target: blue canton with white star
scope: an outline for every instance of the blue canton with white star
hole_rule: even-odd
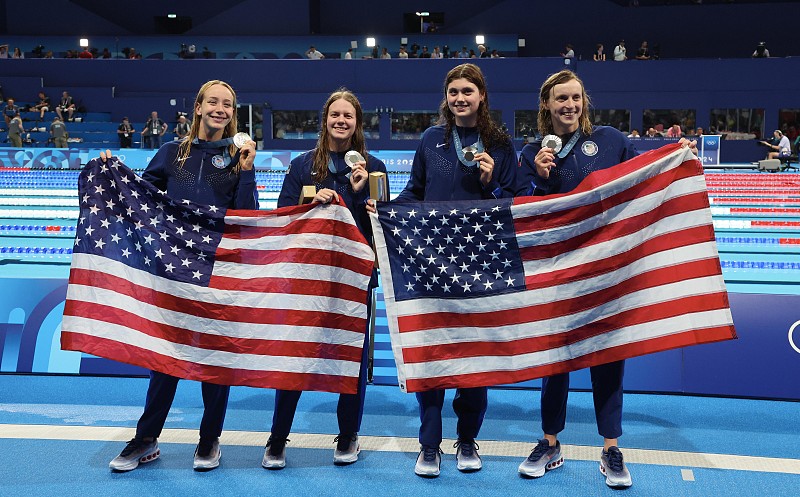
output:
[[[150,273],[177,281],[207,286],[213,266],[215,253],[222,236],[226,209],[196,204],[186,200],[171,199],[114,158],[105,163],[99,159],[90,161],[79,177],[80,212],[73,252],[98,255]]]
[[[521,291],[525,289],[525,281],[510,208],[512,199],[479,201],[403,203],[379,204],[377,208],[388,252],[394,292],[397,301],[419,298],[449,298],[482,297],[488,295]]]

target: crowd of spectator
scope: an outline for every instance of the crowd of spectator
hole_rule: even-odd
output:
[[[2,109],[7,135],[7,141],[10,146],[19,148],[28,143],[32,143],[29,132],[36,131],[45,132],[48,128],[40,125],[44,118],[46,112],[50,111],[50,100],[43,92],[39,92],[38,103],[21,106],[12,98],[6,99],[6,104]],[[57,147],[66,147],[68,134],[66,130],[66,126],[59,115],[55,115],[49,127],[49,137],[47,143]],[[40,115],[39,120],[31,126],[24,123],[22,112],[39,111]]]
[[[44,91],[39,91],[36,99],[28,103],[20,105],[14,98],[8,98],[0,107],[5,125],[0,130],[7,132],[7,143],[13,147],[21,147],[25,144],[32,144],[37,142],[31,139],[30,132],[50,132],[46,144],[59,148],[66,148],[69,136],[66,123],[78,120],[74,115],[80,109],[68,91],[62,92],[61,98],[55,106]],[[156,149],[161,145],[163,136],[167,133],[169,126],[167,122],[159,118],[157,112],[152,111],[139,133],[142,147]],[[117,129],[121,149],[133,146],[136,129],[126,116]],[[186,113],[178,112],[173,130],[176,140],[188,136],[192,121],[187,119]],[[38,119],[24,113],[38,113]],[[3,97],[0,86],[0,102]],[[27,125],[25,121],[34,121]]]
[[[506,56],[495,49],[490,50],[485,44],[478,44],[473,50],[465,45],[460,49],[451,50],[449,46],[435,46],[432,50],[427,46],[421,46],[416,43],[410,45],[402,44],[397,52],[393,52],[390,48],[375,46],[367,54],[360,57],[364,59],[417,58],[497,58]],[[107,47],[100,50],[94,47],[84,47],[76,50],[68,49],[63,54],[63,58],[98,59],[122,58],[135,60],[143,57],[134,47],[125,47],[115,56]],[[619,40],[609,56],[613,61],[640,60],[657,60],[661,58],[660,45],[649,45],[648,41],[642,41],[635,54],[629,57],[625,40]],[[331,56],[348,60],[356,57],[355,49],[349,48],[343,52],[330,52],[326,55],[312,44],[304,53],[305,58],[312,60],[322,60]],[[196,57],[215,58],[215,54],[205,46],[200,54],[194,44],[181,44],[177,56],[183,59],[192,59]],[[16,58],[25,59],[25,52],[16,47],[11,51],[8,44],[0,44],[0,59]],[[567,43],[559,56],[570,59],[583,59],[583,55],[575,49],[574,45]],[[55,58],[53,51],[45,51],[43,45],[37,45],[29,54],[30,58]],[[764,41],[758,43],[751,57],[756,58],[767,58],[771,55]],[[595,61],[607,61],[603,43],[598,43],[591,59]]]
[[[647,41],[642,41],[634,57],[635,60],[656,60],[660,58],[660,47],[657,45],[651,48]],[[611,55],[613,61],[621,62],[629,59],[625,40],[620,40],[614,48]],[[566,59],[583,59],[582,55],[576,54],[573,44],[567,43],[564,49],[559,55]],[[592,60],[598,62],[605,62],[607,59],[603,43],[598,43],[592,55]]]
[[[469,49],[464,45],[461,50],[451,50],[448,45],[440,46],[434,46],[432,50],[427,46],[413,43],[411,45],[403,44],[400,45],[397,52],[393,53],[389,47],[381,47],[377,45],[371,48],[369,55],[362,56],[363,59],[390,59],[394,58],[405,59],[414,59],[418,58],[427,59],[434,59],[451,58],[455,59],[488,58],[498,58],[502,57],[501,53],[496,49],[490,50],[483,44],[478,44],[475,49]],[[341,57],[344,59],[351,59],[354,57],[352,47]],[[312,59],[312,58],[307,53],[307,58]]]
[[[476,49],[471,49],[466,46],[453,50],[448,46],[434,46],[432,51],[427,47],[413,43],[401,45],[396,52],[376,46],[367,58],[491,58],[501,56],[496,50],[491,50],[483,44],[476,45]],[[73,120],[73,115],[78,108],[70,95],[65,90],[60,101],[54,102],[43,92],[39,92],[37,98],[21,108],[17,107],[12,98],[8,101],[3,111],[6,129],[12,128],[11,122],[19,111],[34,111],[39,113],[38,121],[45,121],[47,112],[54,112],[62,125]],[[661,119],[662,124],[649,125],[656,122],[645,118],[641,136],[637,129],[630,132],[631,137],[666,137],[701,136],[705,130],[693,126],[694,118],[687,121],[678,116],[679,122],[670,125]],[[299,137],[305,137],[317,133],[318,124],[313,118],[301,119],[295,123],[295,113],[289,113],[283,120],[279,110],[272,114],[276,124],[273,128],[273,136],[280,139],[288,134]],[[715,122],[714,115],[708,133],[729,135],[736,139],[751,138],[761,139],[761,124],[751,129],[739,130],[735,123]],[[391,122],[393,136],[412,136],[428,126],[427,118],[421,115]],[[154,131],[147,126],[139,131],[142,143],[149,148],[157,148],[161,137],[169,128],[164,121],[159,120],[158,130]],[[113,58],[107,47],[100,52],[94,48],[85,47],[80,51],[68,51],[67,58]],[[650,46],[647,41],[642,41],[633,60],[653,60],[659,58],[658,46]],[[619,41],[608,58],[617,61],[629,60],[624,39]],[[0,58],[24,58],[25,54],[17,47],[11,52],[8,45],[0,45]],[[765,43],[760,41],[751,55],[755,58],[764,58],[770,55]],[[592,57],[593,61],[606,61],[605,44],[598,43]],[[580,58],[572,44],[567,43],[560,55],[569,59]],[[324,59],[325,55],[312,45],[305,53],[309,59]],[[41,44],[33,49],[33,58],[53,57]],[[142,57],[135,48],[125,47],[122,52],[126,58],[135,59]],[[178,137],[182,136],[178,128],[184,129],[187,123],[178,118],[174,130]],[[798,135],[793,128],[783,130],[793,141]],[[352,48],[343,54],[345,59],[352,59],[356,54]],[[608,122],[628,134],[629,124],[617,126],[615,122]],[[182,44],[182,51],[191,54],[195,54],[195,49]],[[15,122],[14,129],[24,129],[23,120]],[[120,136],[120,147],[132,146],[129,142],[125,144]],[[133,128],[122,133],[132,137]]]
[[[449,46],[434,46],[432,50],[427,46],[421,46],[413,42],[410,46],[403,44],[395,54],[389,48],[376,46],[371,49],[368,55],[360,56],[365,59],[376,58],[374,59],[405,58],[497,58],[504,56],[496,49],[491,50],[483,44],[477,45],[475,49],[469,49],[464,45],[461,50],[450,50]],[[142,59],[142,55],[133,47],[124,47],[116,56],[106,47],[101,50],[89,46],[76,49],[68,49],[62,53],[57,54],[62,58],[71,59],[129,59],[133,60]],[[208,47],[203,47],[202,53],[198,53],[195,44],[181,44],[177,56],[182,59],[194,59],[195,57],[214,58],[215,54],[209,51]],[[10,54],[8,44],[0,45],[0,59],[15,58],[25,58],[25,53],[17,47]],[[303,53],[304,57],[310,60],[323,60],[327,55],[312,45]],[[30,58],[57,58],[52,51],[45,51],[44,46],[38,45],[30,53]],[[343,52],[335,55],[343,59],[352,59],[356,56],[352,47]]]
[[[703,136],[704,132],[703,127],[689,127],[684,133],[684,128],[678,123],[674,123],[674,124],[665,130],[664,130],[662,125],[652,126],[648,127],[644,135],[641,135],[637,129],[632,129],[630,133],[626,136],[630,138],[658,138],[665,137],[670,138],[693,137],[698,137]]]

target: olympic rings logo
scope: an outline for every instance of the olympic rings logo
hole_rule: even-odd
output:
[[[800,320],[798,320],[791,326],[788,332],[788,339],[791,346],[797,353],[800,353],[800,348],[795,342],[793,338],[793,334],[795,330],[799,325],[800,327]]]

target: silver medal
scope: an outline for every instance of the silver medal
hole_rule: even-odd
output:
[[[361,162],[365,162],[364,158],[358,151],[351,150],[346,153],[344,157],[344,161],[350,168],[354,167],[356,163]]]
[[[475,155],[476,151],[477,153],[477,148],[473,146],[469,146],[462,149],[464,156],[465,160],[470,162],[474,161]]]
[[[550,148],[554,150],[554,153],[558,153],[562,148],[562,141],[560,137],[556,135],[546,135],[542,140],[542,148]]]
[[[240,133],[235,134],[233,138],[233,142],[237,149],[241,149],[245,144],[247,142],[251,140],[251,138],[249,134],[242,132],[238,132]]]

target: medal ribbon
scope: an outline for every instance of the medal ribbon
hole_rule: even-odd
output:
[[[452,134],[454,146],[460,162],[465,165],[472,167],[477,166],[477,161],[468,161],[465,156],[465,153],[462,147],[462,144],[456,128],[452,128]],[[476,149],[476,153],[480,153],[484,151],[484,147],[481,139],[478,133],[478,141],[471,146]]]
[[[337,171],[337,169],[334,163],[332,156],[329,156],[328,169],[331,174],[336,178],[340,178],[343,176],[349,181],[350,175],[351,177],[352,170],[349,166],[341,172]]]
[[[225,169],[231,164],[235,164],[238,162],[240,154],[238,150],[232,158],[227,147],[234,143],[233,138],[225,138],[225,139],[208,142],[209,141],[201,141],[197,138],[193,139],[192,145],[200,149],[206,150],[207,149],[223,149],[223,153],[222,156]]]
[[[567,143],[561,150],[557,155],[558,158],[563,159],[570,152],[582,135],[580,128],[575,131],[575,132]]]

